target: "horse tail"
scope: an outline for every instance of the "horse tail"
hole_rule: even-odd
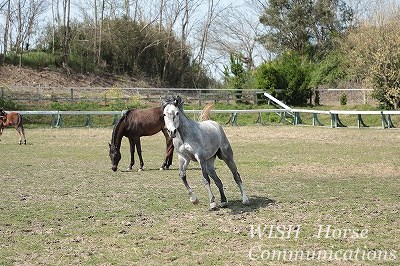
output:
[[[23,119],[21,114],[19,113],[10,113],[8,118],[10,125],[12,125],[17,129],[23,127]]]
[[[21,114],[19,112],[18,114],[18,119],[17,123],[18,127],[23,127],[23,118]]]
[[[203,121],[210,120],[211,114],[211,110],[214,106],[214,104],[212,103],[207,104],[203,109],[202,112],[199,117],[199,121]]]
[[[21,136],[23,137],[24,144],[26,144],[26,140],[25,135],[23,124],[23,116],[19,113],[17,113],[18,119],[16,127],[17,125],[17,131],[19,131]]]

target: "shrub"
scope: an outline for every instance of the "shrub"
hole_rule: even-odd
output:
[[[19,105],[10,99],[6,97],[2,97],[1,99],[0,97],[0,108],[2,108],[6,110],[16,110],[20,109]]]
[[[279,99],[291,105],[295,105],[299,106],[307,104],[311,91],[309,87],[310,79],[310,72],[308,66],[304,64],[302,58],[296,54],[286,53],[277,59],[271,62],[261,65],[257,70],[256,74],[257,88],[267,90]]]
[[[52,67],[57,66],[57,62],[61,61],[60,60],[58,56],[49,53],[37,51],[32,51],[24,53],[23,53],[21,58],[19,57],[22,55],[11,52],[7,53],[6,60],[6,62],[16,65],[18,65],[20,61],[21,60],[22,65],[31,67],[35,68]]]
[[[343,105],[347,105],[347,94],[343,93],[340,95],[340,105],[345,106]]]

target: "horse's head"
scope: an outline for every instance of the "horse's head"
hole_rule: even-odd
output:
[[[111,161],[112,165],[112,169],[114,172],[117,171],[118,164],[121,159],[121,155],[120,151],[116,145],[112,144],[109,143],[109,154]]]
[[[163,111],[165,126],[171,138],[173,138],[176,136],[177,130],[179,127],[179,114],[181,110],[183,103],[182,98],[178,96],[176,97],[171,98],[173,99],[165,100],[163,106]]]

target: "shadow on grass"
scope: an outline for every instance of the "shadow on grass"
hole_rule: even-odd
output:
[[[178,174],[179,169],[176,167],[170,167],[169,169],[161,170],[159,169],[162,167],[156,168],[147,168],[145,166],[143,171],[157,171],[161,172],[166,171],[176,171]],[[133,170],[120,170],[120,172],[138,172],[138,170],[137,168],[133,168]],[[196,170],[201,171],[201,168],[199,167],[188,167],[187,170]]]
[[[241,200],[233,200],[228,202],[228,204],[227,208],[231,210],[231,214],[240,214],[248,212],[253,212],[258,211],[258,210],[275,204],[275,200],[265,197],[255,196],[251,196],[250,199],[250,205],[243,205]]]

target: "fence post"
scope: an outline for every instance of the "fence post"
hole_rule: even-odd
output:
[[[262,112],[258,113],[258,117],[256,121],[256,123],[258,123],[262,124],[262,113],[260,113]]]
[[[62,127],[62,117],[60,113],[58,111],[57,120],[56,127]]]
[[[37,101],[39,104],[40,100],[40,83],[39,86],[37,88]]]
[[[75,101],[74,100],[74,92],[72,91],[74,91],[72,87],[70,90],[70,94],[71,102]]]
[[[89,128],[92,127],[91,115],[89,113],[86,118],[86,121],[85,126]]]
[[[201,90],[198,90],[199,105],[200,107],[202,104],[202,98],[201,100],[202,95]]]
[[[317,113],[313,113],[312,124],[314,127],[317,123],[319,126],[323,126],[324,125],[320,122],[318,118],[318,114]]]

